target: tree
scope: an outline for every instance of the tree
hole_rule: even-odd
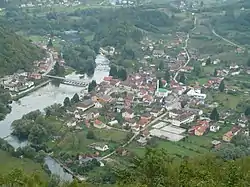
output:
[[[78,103],[80,100],[79,95],[76,93],[75,93],[71,100],[71,103]]]
[[[250,106],[248,106],[245,111],[245,113],[244,111],[245,116],[250,117]]]
[[[219,91],[222,92],[224,91],[225,87],[224,81],[223,79],[220,83],[219,87]]]
[[[186,81],[186,79],[185,74],[183,73],[180,74],[179,82],[183,83],[184,85]]]
[[[50,38],[47,45],[48,48],[52,48],[53,47],[53,43],[51,38]]]
[[[93,81],[89,83],[88,88],[88,92],[90,92],[94,90],[97,85],[96,81],[95,80],[91,80]]]
[[[87,137],[86,135],[87,139],[95,139],[95,135],[93,131],[91,130],[90,129],[87,133]]]
[[[164,61],[161,60],[158,67],[159,70],[163,70],[164,68]]]
[[[215,67],[214,73],[214,77],[216,77],[218,73],[218,71]]]
[[[250,57],[247,62],[247,66],[250,67]]]
[[[168,69],[165,71],[164,78],[169,84],[171,76],[170,73],[169,69]]]
[[[63,104],[64,102],[64,107],[68,107],[72,105],[71,104],[69,97],[67,97],[65,98]]]
[[[198,64],[197,63],[194,67],[193,71],[195,75],[196,76],[200,76],[201,72],[201,70],[202,70],[200,65]]]
[[[216,108],[214,108],[211,113],[210,115],[210,119],[214,121],[218,121],[219,119],[219,114]]]
[[[56,175],[52,174],[50,177],[48,184],[48,187],[55,187],[60,186],[60,178]]]
[[[64,67],[59,64],[59,62],[56,62],[54,68],[54,74],[57,76],[64,76],[65,71]]]
[[[211,63],[211,58],[209,56],[206,61],[206,65],[210,65]]]
[[[48,135],[48,133],[44,127],[38,124],[35,124],[31,129],[28,138],[29,141],[35,144],[40,144],[44,142],[46,139],[47,141]]]
[[[109,73],[109,76],[117,77],[117,67],[113,65],[111,65]]]
[[[204,2],[202,0],[200,3],[200,7],[203,7],[204,6]]]
[[[127,73],[125,69],[124,68],[120,68],[122,69],[119,69],[117,73],[118,73],[118,78],[122,80],[123,81],[125,81],[127,78]]]

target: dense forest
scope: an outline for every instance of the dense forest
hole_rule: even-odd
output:
[[[59,181],[52,178],[48,181],[43,180],[34,174],[30,176],[25,174],[20,170],[16,169],[8,174],[0,174],[0,186],[21,186],[44,187],[50,186],[57,187],[61,186],[70,187],[95,187],[99,186],[108,187],[179,187],[235,187],[245,187],[249,186],[249,180],[250,182],[249,173],[250,168],[249,161],[249,157],[237,160],[225,161],[210,155],[199,157],[192,159],[185,159],[178,164],[164,150],[151,149],[147,149],[145,155],[142,157],[135,157],[128,166],[123,168],[122,167],[114,169],[113,175],[116,179],[116,184],[100,185],[102,184],[97,185],[88,183],[79,183],[75,181],[70,184],[59,184]]]
[[[41,50],[37,47],[33,45],[28,41],[17,35],[9,29],[1,25],[4,24],[0,21],[1,26],[0,27],[0,76],[13,73],[20,69],[29,70],[32,68],[32,62],[39,59],[43,57],[43,54]]]

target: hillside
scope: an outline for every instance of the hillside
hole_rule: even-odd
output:
[[[32,68],[32,62],[35,60],[40,59],[43,55],[42,51],[20,36],[17,35],[9,29],[1,25],[3,25],[0,21],[0,72],[0,76],[13,73],[19,69],[21,69],[28,70]]]
[[[179,164],[176,164],[172,158],[163,150],[156,150],[148,149],[144,157],[135,159],[133,161],[130,165],[125,168],[121,167],[107,177],[116,176],[116,184],[92,184],[88,182],[76,184],[78,183],[76,181],[71,184],[59,184],[52,180],[46,181],[34,176],[29,176],[17,170],[13,171],[9,174],[4,173],[0,173],[0,178],[3,179],[0,184],[6,186],[20,186],[19,183],[23,184],[22,186],[28,186],[45,187],[49,186],[58,187],[133,187],[199,187],[242,187],[249,186],[249,157],[244,158],[232,161],[225,161],[210,155],[199,157],[192,159],[188,158],[184,160]]]

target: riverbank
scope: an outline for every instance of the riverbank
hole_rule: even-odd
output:
[[[21,119],[23,115],[24,115],[32,111],[39,110],[43,111],[47,107],[57,103],[61,105],[66,97],[72,98],[75,93],[81,94],[82,88],[80,87],[76,87],[68,85],[62,84],[56,86],[50,83],[49,79],[49,82],[45,82],[34,88],[28,92],[21,96],[20,95],[16,98],[20,100],[17,102],[13,102],[9,105],[12,107],[11,113],[7,114],[4,120],[0,121],[0,137],[3,138],[16,149],[16,148],[27,145],[22,142],[20,142],[14,137],[9,135],[12,133],[12,129],[11,125],[14,120]],[[105,76],[108,76],[109,72],[109,65],[108,60],[105,56],[99,55],[96,58],[97,67],[94,73],[93,77],[89,78],[90,77],[84,77],[83,81],[85,79],[89,82],[96,79],[97,84],[101,82]],[[70,181],[72,177],[71,175],[64,171],[62,167],[54,160],[52,158],[46,159],[45,163],[47,164],[52,174],[58,175],[62,180],[66,180]],[[66,77],[73,80],[80,80],[80,75],[74,74],[76,73],[72,73]]]
[[[28,95],[28,94],[33,92],[44,86],[45,86],[51,82],[51,80],[48,80],[32,88],[26,90],[17,94],[13,95],[11,95],[12,99],[12,100],[16,101],[25,96]]]

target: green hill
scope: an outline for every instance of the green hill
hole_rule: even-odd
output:
[[[42,50],[32,44],[27,40],[16,34],[8,28],[7,28],[3,26],[2,25],[0,21],[0,76],[8,74],[11,74],[15,72],[19,69],[30,70],[32,67],[32,62],[35,60],[42,58],[43,55]]]

